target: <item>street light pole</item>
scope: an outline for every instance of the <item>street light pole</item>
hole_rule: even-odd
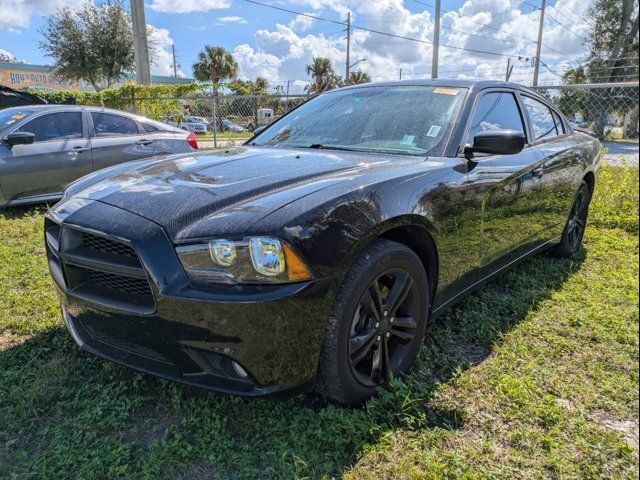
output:
[[[143,0],[131,0],[131,13],[133,30],[134,54],[136,69],[136,80],[139,85],[147,85],[151,84],[150,64],[147,37],[147,32]]]
[[[439,44],[440,28],[441,4],[441,0],[436,0],[435,6],[434,21],[433,53],[432,56],[432,66],[431,79],[438,79]]]
[[[347,22],[346,20],[347,27],[346,32],[347,32],[346,39],[346,60],[345,79],[345,83],[348,84],[349,80],[351,64],[350,66],[350,51],[351,29],[351,14],[352,13],[348,12]]]

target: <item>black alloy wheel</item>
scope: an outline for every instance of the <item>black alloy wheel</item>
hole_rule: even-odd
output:
[[[397,267],[386,271],[372,281],[361,298],[352,321],[349,343],[349,362],[352,373],[361,384],[370,387],[387,384],[392,372],[397,371],[408,346],[416,333],[417,323],[416,319],[419,314],[419,292],[410,273]]]
[[[591,191],[586,181],[582,181],[577,193],[570,213],[562,235],[561,241],[555,250],[556,255],[565,257],[570,256],[577,252],[581,245],[586,228],[588,215],[588,211],[591,198]]]
[[[380,387],[386,387],[390,380],[407,372],[416,358],[428,320],[429,302],[428,278],[420,258],[409,247],[394,241],[378,239],[366,248],[355,260],[343,278],[328,320],[319,362],[316,389],[324,395],[340,403],[348,405],[358,405],[377,393]]]

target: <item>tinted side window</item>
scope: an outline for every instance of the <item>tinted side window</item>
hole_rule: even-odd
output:
[[[468,143],[473,143],[473,139],[476,134],[483,131],[492,130],[512,130],[525,132],[521,115],[513,94],[505,92],[491,92],[482,96],[479,101],[472,119],[468,139]]]
[[[35,142],[42,141],[82,138],[83,134],[82,129],[82,114],[79,112],[62,112],[43,115],[32,120],[21,127],[16,131],[23,132],[30,132],[35,134]]]
[[[524,96],[523,100],[531,121],[533,128],[534,137],[536,140],[550,137],[558,135],[556,125],[551,109],[542,103],[529,97]]]
[[[141,122],[141,124],[146,133],[150,133],[155,132],[160,130],[158,127],[152,124],[145,122]]]
[[[134,135],[139,133],[137,124],[130,118],[118,115],[96,112],[91,112],[96,136],[127,135]]]

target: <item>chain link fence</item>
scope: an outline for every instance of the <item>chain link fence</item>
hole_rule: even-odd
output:
[[[201,148],[222,148],[242,143],[252,136],[252,132],[258,128],[269,124],[308,99],[306,95],[212,95],[210,96],[190,96],[182,98],[137,98],[128,110],[135,112],[198,134],[198,142]]]
[[[636,81],[632,83],[611,83],[533,87],[535,90],[551,99],[558,108],[574,125],[591,130],[601,141],[628,139],[638,139],[639,127],[639,85]]]
[[[242,143],[252,136],[254,129],[267,125],[308,99],[308,95],[212,95],[208,96],[189,96],[182,98],[136,98],[127,109],[196,133],[201,148],[224,148]],[[562,85],[535,87],[538,92],[548,97],[566,116],[575,125],[593,131],[601,140],[638,139],[638,83],[610,83],[605,84]]]

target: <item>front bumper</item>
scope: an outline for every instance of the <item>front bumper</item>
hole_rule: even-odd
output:
[[[54,206],[46,221],[45,234],[50,269],[60,297],[65,324],[78,344],[87,351],[126,366],[172,380],[219,391],[251,396],[266,395],[307,387],[314,380],[326,322],[333,298],[330,280],[266,287],[224,287],[205,289],[193,287],[182,270],[172,244],[158,225],[134,214],[97,201]],[[138,258],[121,259],[118,244],[131,249]],[[246,372],[246,377],[239,374],[233,362]],[[108,249],[108,255],[90,248]],[[148,283],[149,292],[145,294],[144,282]]]

